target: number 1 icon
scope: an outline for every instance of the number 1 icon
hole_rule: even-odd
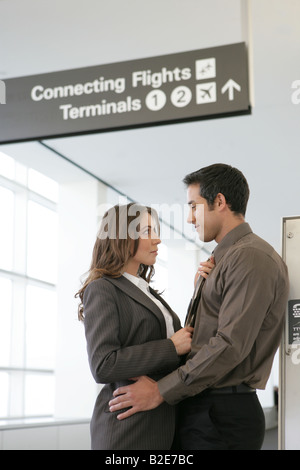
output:
[[[151,90],[146,97],[146,105],[149,109],[153,111],[157,111],[161,109],[165,106],[167,98],[166,97],[165,93],[161,90]]]

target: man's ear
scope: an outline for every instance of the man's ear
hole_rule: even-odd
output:
[[[215,207],[220,210],[224,210],[227,204],[225,197],[222,193],[218,193],[215,200]]]

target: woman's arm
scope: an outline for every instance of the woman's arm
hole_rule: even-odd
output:
[[[116,298],[116,294],[115,287],[105,280],[101,279],[88,285],[85,291],[83,304],[85,317],[84,322],[88,355],[91,371],[97,383],[108,383],[128,379],[142,375],[147,375],[165,373],[169,372],[178,366],[180,362],[180,358],[177,353],[174,343],[169,339],[162,339],[148,342],[141,344],[123,347],[120,341],[120,320]]]

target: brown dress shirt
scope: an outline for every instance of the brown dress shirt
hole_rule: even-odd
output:
[[[289,288],[287,268],[282,259],[269,244],[254,234],[247,223],[242,223],[225,236],[214,251],[215,266],[204,284],[196,316],[191,352],[188,356],[185,364],[157,382],[160,392],[168,404],[175,404],[184,399],[196,395],[208,388],[217,388],[245,383],[254,388],[264,389],[269,377],[274,357],[281,339]]]

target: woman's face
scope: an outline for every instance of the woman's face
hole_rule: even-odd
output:
[[[152,265],[156,262],[156,258],[158,253],[158,246],[161,242],[161,241],[158,235],[158,228],[156,222],[147,211],[141,218],[139,236],[139,241],[138,248],[136,254],[132,258],[138,265],[143,264],[148,266]]]

